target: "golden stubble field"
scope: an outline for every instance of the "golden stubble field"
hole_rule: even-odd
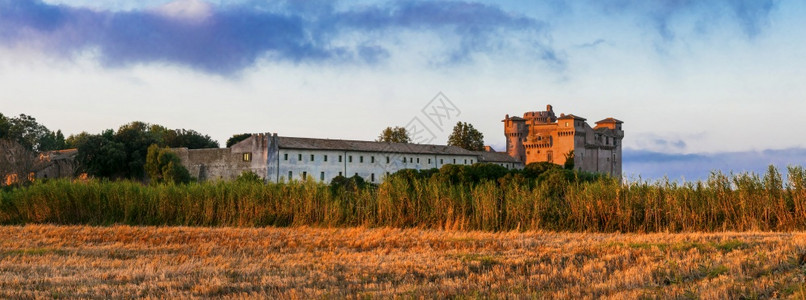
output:
[[[0,298],[221,298],[387,298],[396,296],[422,298],[468,297],[551,298],[682,298],[697,297],[710,299],[786,297],[803,298],[806,294],[804,258],[806,247],[806,233],[760,233],[607,234],[597,233],[509,232],[498,233],[382,228],[221,228],[112,226],[108,227],[29,225],[0,227]]]

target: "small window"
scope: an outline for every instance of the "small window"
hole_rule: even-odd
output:
[[[416,159],[417,163],[420,163],[420,158],[418,158]]]
[[[444,160],[442,159],[440,159],[440,164],[444,164]]]
[[[403,164],[404,163],[406,163],[406,159],[404,156],[402,159]]]
[[[343,160],[341,159],[343,159],[341,155],[339,155],[338,158],[338,162],[342,162]]]
[[[371,175],[371,182],[375,182],[375,175],[373,172]]]
[[[287,162],[288,158],[288,154],[286,152],[284,155],[284,160],[286,160]]]
[[[298,161],[302,162],[302,154],[298,154]]]
[[[337,173],[340,174],[337,176],[343,176],[343,173],[341,172]]]
[[[567,122],[565,122],[565,127],[568,127],[569,125],[569,123]]]
[[[315,159],[315,157],[312,153],[310,156],[310,160],[312,163]]]
[[[358,175],[357,171],[354,175],[354,176],[358,176]]]
[[[371,163],[375,163],[375,159],[374,156],[371,156]]]
[[[453,162],[453,164],[456,164],[456,160],[454,157]]]
[[[321,172],[320,175],[320,180],[323,181],[325,180],[325,172]]]
[[[293,173],[294,172],[290,171],[288,173],[288,178],[290,181],[293,177]]]
[[[326,162],[328,161],[328,155],[324,155],[323,157],[323,161]]]
[[[464,159],[463,164],[467,164],[467,159]]]
[[[362,163],[364,162],[364,157],[362,156],[359,157],[359,162]]]
[[[302,173],[302,179],[305,180],[307,179],[307,173],[308,172],[304,171]]]
[[[470,164],[473,164],[474,162],[472,158],[470,161]]]
[[[390,163],[390,159],[389,156],[386,156],[386,163],[389,164]]]
[[[243,153],[242,156],[242,160],[245,162],[250,162],[252,160],[251,153]]]
[[[432,161],[429,157],[428,162],[429,165],[430,163],[431,165]]]
[[[352,156],[348,156],[348,162],[352,163],[353,161]]]

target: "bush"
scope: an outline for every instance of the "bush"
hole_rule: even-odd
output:
[[[188,171],[181,163],[180,158],[168,148],[159,148],[156,144],[152,144],[148,149],[144,168],[152,183],[189,183],[191,178]]]
[[[236,179],[236,182],[244,183],[257,184],[262,184],[265,182],[264,181],[259,175],[254,172],[250,171],[245,171],[239,175]]]

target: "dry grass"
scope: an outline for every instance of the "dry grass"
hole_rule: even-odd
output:
[[[110,227],[27,225],[0,227],[0,298],[193,298],[198,297],[317,298],[458,297],[617,298],[696,297],[716,299],[748,297],[804,297],[804,250],[806,246],[806,233],[734,233],[630,234],[518,232],[495,233],[383,228],[375,229],[358,228],[326,229],[305,227],[297,228],[215,228],[114,226]]]

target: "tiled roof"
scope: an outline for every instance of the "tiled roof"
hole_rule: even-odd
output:
[[[560,119],[576,119],[583,120],[583,121],[587,120],[587,119],[571,114],[567,114],[557,118]]]
[[[520,161],[512,157],[504,152],[498,152],[478,151],[473,152],[479,156],[479,162],[497,162],[516,163],[520,163]]]
[[[376,152],[401,153],[431,154],[444,155],[478,155],[474,152],[466,150],[459,147],[451,146],[423,144],[389,143],[383,142],[348,140],[289,137],[277,136],[279,148],[292,149],[326,150],[349,151]]]
[[[610,117],[612,118],[607,118],[596,122],[596,124],[603,123],[622,123],[624,122],[617,119]]]

